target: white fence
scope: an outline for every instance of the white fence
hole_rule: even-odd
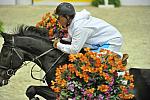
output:
[[[16,0],[0,0],[0,5],[15,5],[16,4]]]
[[[122,5],[150,5],[150,0],[120,0]]]
[[[32,0],[0,0],[0,5],[32,5]]]
[[[32,1],[34,0],[0,0],[0,5],[32,5]],[[150,0],[120,0],[122,5],[150,5]]]

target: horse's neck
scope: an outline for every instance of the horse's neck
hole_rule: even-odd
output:
[[[45,52],[45,51],[50,49],[53,48],[52,43],[52,42],[42,39],[33,37],[23,36],[19,36],[17,37],[16,37],[15,41],[15,45],[20,48],[24,49],[24,50],[29,52],[32,53],[37,54],[37,55],[43,52]]]
[[[41,52],[41,54],[39,55],[34,55],[34,57],[32,53],[28,53],[28,57],[27,55],[26,60],[30,60],[31,61],[33,59],[35,59],[33,62],[37,64],[46,74],[46,80],[48,84],[52,81],[50,80],[54,80],[55,78],[55,71],[57,66],[58,68],[58,66],[63,64],[67,61],[68,55],[66,55],[66,54],[62,56],[62,52],[56,49],[55,49],[51,51],[42,56],[39,56],[44,53],[46,52]],[[39,59],[36,59],[36,57],[39,57]]]
[[[55,71],[56,67],[60,65],[61,64],[63,64],[66,60],[67,62],[68,55],[63,55],[59,60],[59,58],[62,54],[62,52],[60,50],[56,49],[52,49],[53,47],[52,42],[42,39],[28,36],[17,36],[15,39],[15,45],[20,48],[26,52],[25,60],[30,60],[31,62],[33,58],[34,60],[34,62],[42,68],[46,74],[46,81],[49,83],[54,79],[55,75]],[[40,57],[39,58],[39,59],[35,59],[36,57],[37,57],[49,50],[51,49],[53,50],[46,53],[46,54]],[[55,62],[56,61],[58,62]]]

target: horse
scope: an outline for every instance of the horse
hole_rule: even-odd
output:
[[[0,57],[0,86],[6,85],[8,84],[8,80],[14,75],[15,75],[16,71],[21,68],[21,67],[25,61],[31,61],[35,63],[45,72],[45,76],[41,79],[38,80],[44,81],[45,80],[48,85],[46,86],[29,86],[26,91],[26,95],[29,99],[30,100],[38,100],[38,98],[34,96],[37,95],[39,95],[46,99],[47,100],[56,100],[56,95],[50,88],[51,80],[54,80],[55,78],[55,71],[57,67],[58,66],[68,62],[68,54],[64,53],[61,51],[53,47],[53,43],[48,37],[48,30],[43,28],[37,28],[33,26],[30,26],[22,25],[16,29],[14,33],[16,34],[12,34],[2,33],[1,34],[4,39],[4,43],[3,46],[1,50]]]

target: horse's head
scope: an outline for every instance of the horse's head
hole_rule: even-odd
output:
[[[45,73],[45,78],[47,83],[50,83],[53,78],[54,80],[55,74],[55,70],[58,65],[63,63],[68,57],[68,55],[66,54],[61,57],[61,55],[64,53],[57,49],[54,49],[53,46],[53,42],[49,39],[47,30],[43,28],[37,28],[33,26],[20,26],[15,32],[15,34],[11,34],[1,33],[2,37],[4,38],[4,42],[0,55],[0,86],[5,85],[9,82],[8,81],[13,74],[18,70],[25,60],[26,61],[32,61],[41,67],[41,68],[46,74]],[[57,59],[60,58],[62,59]]]
[[[14,75],[17,70],[23,63],[24,56],[22,52],[19,48],[15,47],[14,39],[14,35],[7,34],[5,33],[1,33],[2,37],[4,38],[4,42],[3,46],[1,50],[0,57],[0,86],[2,86],[8,84],[8,81],[12,75]]]

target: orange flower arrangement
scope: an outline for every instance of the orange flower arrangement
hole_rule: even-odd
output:
[[[42,20],[37,23],[36,26],[37,27],[45,28],[49,30],[49,38],[51,39],[56,37],[59,38],[65,37],[67,35],[67,31],[65,30],[63,30],[62,26],[60,24],[57,19],[57,16],[54,14],[52,14],[49,12],[45,14],[42,18]]]
[[[101,49],[100,53],[91,52],[89,48],[85,48],[86,53],[84,54],[80,53],[76,54],[70,54],[69,58],[70,64],[66,64],[58,67],[56,70],[56,79],[52,81],[52,83],[51,88],[59,95],[59,99],[66,99],[71,98],[74,100],[115,100],[126,99],[130,99],[134,97],[131,90],[133,90],[134,87],[133,82],[133,75],[131,75],[126,71],[126,67],[122,63],[122,59],[115,53],[108,50]],[[125,72],[125,74],[123,75],[119,75],[119,72]]]

